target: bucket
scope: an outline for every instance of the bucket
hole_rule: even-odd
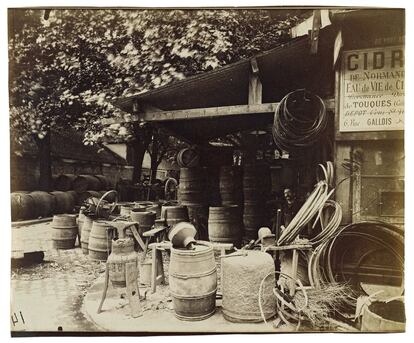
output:
[[[216,307],[217,274],[213,248],[208,246],[200,245],[195,245],[195,249],[193,250],[171,248],[171,258],[169,268],[169,285],[175,313],[176,317],[181,320],[193,321],[202,320],[207,318],[214,314]]]
[[[162,206],[161,213],[161,219],[165,220],[166,224],[171,227],[180,222],[188,222],[189,220],[188,214],[188,210],[186,206]]]
[[[393,300],[388,302],[375,301],[365,308],[363,313],[361,331],[372,332],[405,332],[405,311],[403,302],[399,300]]]
[[[131,209],[130,214],[131,221],[140,223],[139,224],[139,233],[141,234],[151,229],[155,222],[156,217],[156,213],[154,212],[142,212],[141,209]]]
[[[111,250],[111,242],[110,235],[108,229],[112,228],[109,222],[97,220],[93,222],[89,237],[88,249],[89,253],[89,259],[95,260],[106,261],[108,257]]]
[[[237,246],[239,246],[241,241],[242,233],[242,227],[240,209],[236,204],[231,206],[215,207],[210,207],[209,210],[208,226],[209,240],[212,242],[228,243],[232,243]]]
[[[76,215],[66,214],[62,214],[60,215],[54,215],[51,226],[52,228],[52,236],[53,246],[57,249],[70,249],[74,248],[75,242],[78,232],[78,227],[76,221]]]

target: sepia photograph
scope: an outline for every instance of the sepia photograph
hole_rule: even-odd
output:
[[[406,331],[405,275],[405,145],[405,8],[312,6],[237,7],[9,7],[7,11],[8,81],[10,168],[10,191],[6,210],[11,214],[10,275],[10,333],[12,337],[49,336],[165,335],[287,333],[402,333]]]

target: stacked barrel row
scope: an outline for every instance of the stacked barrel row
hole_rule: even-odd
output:
[[[268,165],[264,164],[248,164],[243,167],[243,208],[244,240],[248,241],[257,239],[257,234],[260,227],[269,225],[269,215],[267,207],[267,202],[269,199],[271,186],[270,177],[270,171]]]
[[[11,209],[12,221],[34,219],[41,217],[49,217],[54,214],[73,213],[75,206],[80,205],[87,199],[91,197],[100,198],[107,191],[103,190],[111,188],[111,184],[105,176],[101,175],[94,176],[92,175],[77,175],[64,174],[58,176],[55,180],[55,191],[49,192],[40,191],[30,192],[17,192],[11,193]],[[112,201],[115,199],[106,199]]]
[[[177,197],[182,206],[186,206],[188,210],[189,220],[193,223],[197,230],[199,235],[198,235],[200,239],[207,239],[208,205],[208,184],[207,169],[204,167],[192,167],[190,168],[180,168],[180,180]]]
[[[269,225],[269,217],[266,205],[269,197],[271,188],[269,167],[264,164],[248,164],[243,167],[237,166],[220,166],[218,185],[219,193],[219,203],[210,199],[214,198],[210,193],[215,191],[210,184],[205,167],[181,168],[178,196],[179,203],[188,207],[190,219],[195,225],[198,232],[204,234],[208,232],[209,241],[233,243],[238,246],[242,242],[242,237],[247,241],[257,238],[257,233],[260,227]]]

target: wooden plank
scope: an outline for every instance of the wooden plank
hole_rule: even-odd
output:
[[[12,228],[17,228],[25,226],[33,225],[43,223],[49,222],[53,220],[53,217],[47,217],[45,218],[35,219],[20,221],[12,222],[11,224]]]
[[[273,115],[279,103],[265,103],[263,104],[258,104],[238,105],[217,107],[205,108],[198,108],[170,111],[166,111],[149,109],[144,107],[144,112],[142,112],[138,115],[133,115],[122,118],[108,118],[102,119],[102,124],[107,125],[128,122],[159,122],[175,120],[187,120],[205,118],[215,118],[239,115],[264,114]],[[331,98],[325,101],[327,110],[332,110],[335,103]]]
[[[109,284],[109,266],[107,262],[105,265],[105,280],[104,287],[101,299],[99,306],[97,310],[97,314],[101,313],[103,304],[106,297]]]
[[[140,302],[140,297],[138,285],[138,281],[136,277],[137,275],[137,266],[136,262],[129,262],[125,264],[126,274],[126,283],[127,295],[129,300],[129,304],[131,309],[131,315],[134,319],[143,315],[143,313]]]

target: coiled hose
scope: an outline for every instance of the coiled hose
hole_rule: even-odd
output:
[[[272,131],[274,142],[280,149],[291,152],[294,151],[300,151],[311,146],[318,141],[321,135],[324,131],[327,125],[326,107],[322,99],[318,96],[304,89],[300,89],[289,93],[283,98],[276,109]]]

